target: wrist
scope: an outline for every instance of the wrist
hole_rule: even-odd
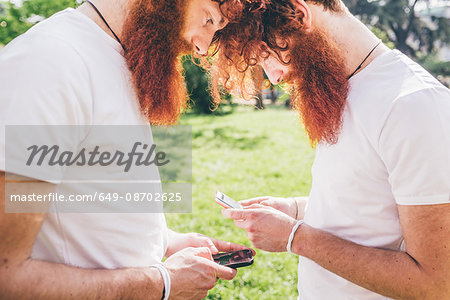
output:
[[[153,265],[152,267],[158,270],[163,280],[163,288],[162,295],[160,299],[163,300],[168,300],[170,296],[171,290],[171,279],[170,274],[168,270],[164,264],[160,263]]]
[[[295,197],[292,199],[294,200],[295,210],[296,211],[295,215],[295,219],[298,220],[299,220],[299,208],[298,199],[299,198]]]
[[[292,218],[295,219],[298,214],[298,209],[295,197],[289,197],[284,199],[288,204],[288,208],[286,212],[285,213]]]
[[[168,234],[167,247],[165,255],[167,257],[169,257],[178,251],[179,244],[181,237],[181,233],[176,232],[172,230],[168,229]]]
[[[297,208],[297,218],[295,219],[299,220],[304,219],[305,215],[305,209],[308,201],[308,197],[294,197]]]
[[[289,233],[288,240],[287,238],[286,248],[285,248],[288,253],[294,253],[292,249],[293,240],[296,233],[299,228],[303,223],[305,221],[301,220],[294,220],[294,218],[291,222],[291,225],[287,228],[290,228]]]
[[[301,256],[307,257],[309,241],[309,239],[311,235],[311,231],[312,227],[311,227],[305,223],[303,223],[297,230],[294,235],[292,242],[291,248],[293,253],[294,253]]]

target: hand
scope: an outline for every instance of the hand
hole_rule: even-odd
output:
[[[171,280],[171,289],[170,300],[185,299],[202,299],[206,297],[208,290],[214,287],[218,277],[226,280],[230,280],[234,278],[236,274],[236,270],[217,264],[212,260],[211,251],[206,247],[200,248],[186,248],[177,252],[167,259],[164,264],[168,270]]]
[[[295,219],[282,212],[271,207],[258,204],[254,204],[242,210],[234,209],[226,209],[222,210],[223,216],[233,219],[236,226],[245,230],[249,239],[250,239],[255,247],[266,251],[275,252],[282,252],[286,251],[287,242],[292,229],[296,223]]]
[[[298,210],[297,203],[295,198],[284,198],[276,197],[267,196],[263,197],[258,197],[238,202],[245,207],[247,207],[254,204],[258,204],[271,207],[280,211],[295,219],[298,214]]]
[[[208,247],[213,255],[219,252],[227,252],[245,249],[249,249],[249,248],[242,245],[237,244],[220,240],[213,238],[197,233],[180,233],[170,230],[169,231],[169,236],[168,247],[166,252],[166,256],[168,257],[181,250],[188,247]],[[253,254],[255,254],[254,250],[252,249]]]

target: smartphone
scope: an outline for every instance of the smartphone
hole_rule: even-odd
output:
[[[243,206],[228,196],[224,194],[219,191],[216,192],[215,200],[218,204],[225,208],[243,209]]]
[[[253,255],[252,251],[248,249],[243,249],[245,250],[240,250],[231,252],[227,252],[216,254],[212,256],[215,262],[221,265],[223,265],[234,269],[247,266],[253,264]]]

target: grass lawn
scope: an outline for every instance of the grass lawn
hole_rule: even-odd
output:
[[[232,221],[221,216],[221,207],[214,202],[214,193],[219,190],[238,200],[264,195],[283,196],[297,196],[308,195],[311,184],[310,171],[314,156],[314,151],[309,145],[302,128],[295,113],[284,108],[270,108],[263,111],[257,111],[248,107],[239,107],[234,113],[222,116],[203,116],[185,115],[181,124],[192,124],[193,138],[193,205],[192,214],[166,214],[169,227],[180,232],[198,232],[218,238],[251,246],[243,230],[235,227]],[[209,293],[208,299],[297,299],[297,257],[288,253],[275,254],[257,250],[254,265],[240,269],[235,279],[231,282],[221,281]]]

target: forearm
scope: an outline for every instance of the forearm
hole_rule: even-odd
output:
[[[303,224],[298,230],[293,242],[293,252],[308,258],[330,271],[358,285],[375,292],[392,298],[409,299],[442,299],[445,290],[425,272],[417,262],[406,253],[367,247],[344,240],[324,231]]]
[[[29,259],[14,265],[4,260],[0,267],[0,298],[11,299],[157,299],[161,299],[164,285],[159,271],[154,268],[131,268],[111,270],[84,269],[65,265]]]

